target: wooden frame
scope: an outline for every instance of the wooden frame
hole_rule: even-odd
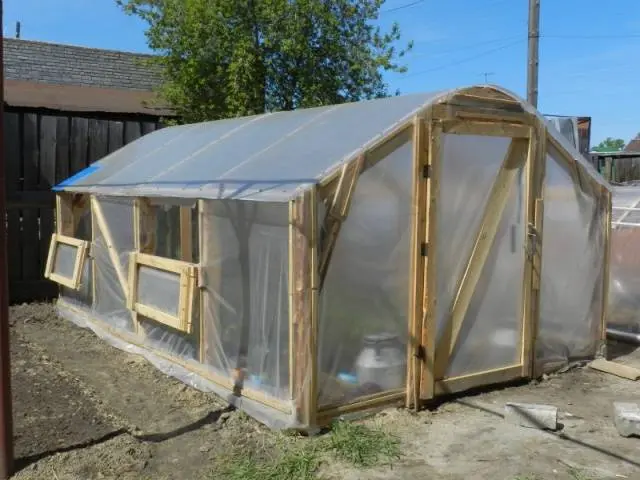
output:
[[[194,297],[196,285],[196,266],[187,262],[159,257],[137,252],[130,254],[129,277],[129,288],[127,299],[129,309],[139,314],[157,321],[185,333],[192,333],[193,326],[192,322]],[[176,274],[179,278],[179,296],[178,315],[175,316],[162,311],[155,307],[138,302],[138,294],[139,270],[141,266]]]
[[[83,270],[89,247],[89,242],[72,237],[54,233],[52,236],[45,270],[44,277],[59,284],[74,290],[78,290],[80,288]],[[72,277],[66,277],[54,271],[57,251],[60,244],[69,246],[76,249],[76,255],[74,265]]]

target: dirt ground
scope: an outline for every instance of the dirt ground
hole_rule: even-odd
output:
[[[113,348],[89,332],[57,317],[49,303],[11,307],[15,435],[18,472],[15,478],[50,480],[127,479],[220,479],[214,472],[215,464],[238,448],[258,449],[275,435],[242,413],[228,410],[219,398],[195,390],[161,373],[141,358]],[[443,404],[434,410],[414,414],[402,409],[386,409],[364,421],[379,426],[400,439],[403,457],[390,466],[361,470],[334,461],[321,466],[320,477],[332,479],[384,479],[509,480],[560,479],[587,480],[618,478],[640,479],[640,439],[619,437],[612,421],[612,401],[639,401],[640,384],[584,368],[578,368],[540,381],[464,397]],[[563,430],[553,433],[511,425],[501,417],[505,402],[511,401],[553,404],[559,408]],[[640,367],[640,352],[633,350],[616,360]]]

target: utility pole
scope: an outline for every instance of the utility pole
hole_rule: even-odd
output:
[[[528,58],[527,81],[527,101],[537,108],[538,104],[538,81],[539,59],[539,42],[540,32],[539,28],[540,10],[540,0],[529,0],[528,44]]]
[[[4,221],[6,208],[4,129],[4,69],[0,68],[0,211],[3,221],[0,230],[0,480],[7,480],[13,472],[14,464],[12,404],[10,366],[8,300],[8,282],[6,241],[7,229]],[[3,0],[0,0],[0,66],[4,66],[3,59]]]

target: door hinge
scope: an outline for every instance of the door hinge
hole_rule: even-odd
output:
[[[420,252],[421,250],[421,256],[425,257],[428,256],[428,243],[423,242],[422,244],[421,242]]]
[[[431,165],[427,164],[423,166],[423,178],[430,178],[431,174]]]

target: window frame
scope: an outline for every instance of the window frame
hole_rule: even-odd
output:
[[[138,314],[151,319],[187,334],[193,333],[193,319],[195,294],[197,287],[197,266],[193,263],[137,252],[131,252],[129,259],[129,269],[128,276],[129,290],[127,294],[127,307]],[[140,265],[165,272],[172,273],[179,276],[179,295],[178,316],[174,316],[155,307],[138,302],[138,293],[139,271]]]
[[[85,262],[88,256],[90,242],[67,236],[57,233],[53,233],[50,244],[44,275],[44,277],[54,282],[71,289],[75,290],[79,290],[81,283]],[[67,245],[76,248],[76,258],[74,264],[73,276],[70,278],[59,274],[53,271],[57,252],[59,244]]]

